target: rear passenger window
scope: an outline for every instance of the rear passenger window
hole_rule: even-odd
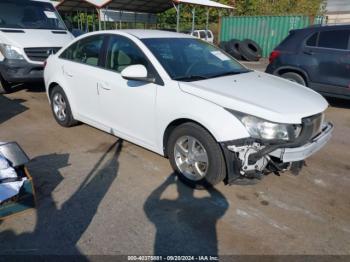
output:
[[[328,31],[320,32],[318,44],[318,47],[328,48],[337,49],[348,49],[349,43],[350,30],[337,30],[333,31]]]
[[[318,33],[315,33],[307,40],[306,45],[312,47],[317,46],[317,43]]]
[[[206,37],[206,35],[204,31],[200,31],[200,37],[201,39],[205,39]]]
[[[103,43],[104,36],[102,35],[97,35],[99,36],[94,36],[86,38],[83,39],[77,42],[68,48],[62,53],[61,58],[64,58],[69,60],[94,66],[98,66],[99,58],[99,57]]]

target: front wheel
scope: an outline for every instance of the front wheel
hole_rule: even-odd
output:
[[[10,84],[5,80],[1,77],[1,74],[0,77],[0,94],[5,94],[9,92],[10,90]]]
[[[168,141],[167,147],[169,159],[172,166],[181,181],[190,186],[199,189],[208,188],[216,185],[224,180],[226,176],[226,167],[224,157],[221,149],[219,145],[207,130],[197,124],[191,123],[185,123],[176,128],[171,134]]]

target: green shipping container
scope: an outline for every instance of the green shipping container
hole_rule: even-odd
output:
[[[220,41],[228,41],[232,39],[237,39],[241,40],[246,39],[251,39],[258,43],[263,50],[263,57],[268,57],[270,53],[288,34],[290,30],[304,28],[310,26],[310,18],[306,16],[238,16],[234,17],[223,17],[221,27]],[[315,19],[316,22],[320,21]]]

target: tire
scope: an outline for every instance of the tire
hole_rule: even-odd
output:
[[[307,85],[305,80],[300,74],[292,72],[288,72],[283,74],[282,73],[281,77],[293,82],[297,83],[304,86],[308,86]]]
[[[11,88],[10,89],[10,84],[5,80],[1,77],[1,76],[0,74],[0,94],[4,94],[9,93]]]
[[[241,54],[239,50],[239,47],[241,43],[241,41],[236,39],[231,39],[226,45],[226,50],[228,54],[229,54],[236,59],[241,60],[242,60],[242,58]]]
[[[223,41],[219,43],[219,48],[225,51],[226,51],[227,45],[228,42],[224,41]]]
[[[167,143],[167,151],[169,158],[170,164],[177,174],[180,180],[191,187],[198,189],[210,188],[223,181],[226,177],[226,167],[223,153],[220,146],[207,130],[200,126],[194,123],[186,123],[179,126],[175,129],[171,133]],[[193,158],[188,154],[189,150],[189,137],[193,141],[195,140],[193,149],[194,155],[201,156],[200,160],[207,161],[207,165],[204,165],[205,162],[197,162],[196,158]],[[194,174],[184,171],[185,167],[190,165],[193,172],[195,170],[206,171],[199,175],[198,173]],[[183,161],[185,158],[192,163],[189,164],[185,161]],[[187,142],[187,148],[178,145],[186,145]],[[185,155],[187,149],[187,157]],[[180,152],[184,152],[184,154],[178,153]],[[179,164],[182,162],[183,165]]]
[[[245,60],[250,61],[259,61],[261,57],[262,53],[262,49],[261,48],[257,43],[252,40],[248,39],[244,39],[239,46],[239,50],[241,55]]]
[[[51,107],[53,114],[55,119],[58,124],[64,127],[71,127],[77,124],[77,121],[74,119],[72,114],[70,105],[66,95],[61,87],[57,85],[53,89],[50,95]],[[57,111],[61,111],[60,113]],[[61,113],[64,112],[64,114]]]

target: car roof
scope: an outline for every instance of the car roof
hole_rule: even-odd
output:
[[[118,34],[118,32],[126,33],[127,34],[132,35],[140,39],[155,38],[193,38],[192,36],[182,33],[178,33],[169,31],[157,30],[152,30],[132,29],[124,29],[120,30],[115,30],[101,31],[98,33],[107,33]]]
[[[300,46],[303,45],[304,41],[309,37],[315,33],[326,31],[337,30],[350,30],[350,25],[315,25],[301,29],[299,29],[291,30],[290,33],[287,38],[286,38],[274,49],[279,50],[286,50],[294,52],[297,51]]]
[[[300,31],[315,32],[324,31],[333,30],[338,29],[336,30],[343,29],[350,29],[350,24],[347,24],[343,25],[312,25],[312,26],[301,29],[292,30],[297,32]]]

